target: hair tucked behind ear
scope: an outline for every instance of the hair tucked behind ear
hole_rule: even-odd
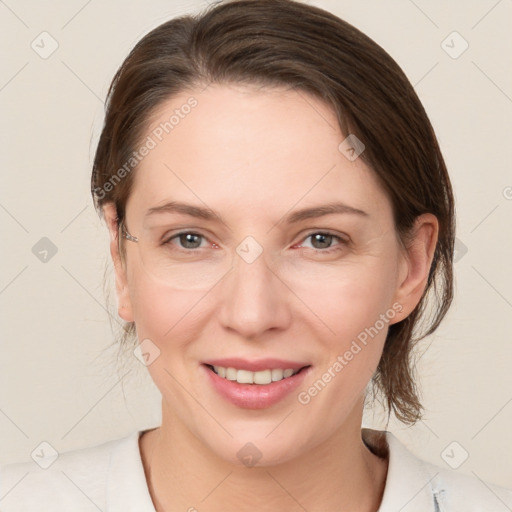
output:
[[[158,26],[137,43],[115,75],[108,93],[105,121],[94,160],[91,187],[97,209],[109,202],[115,204],[119,220],[123,221],[136,167],[119,181],[119,173],[140,143],[149,118],[163,101],[183,90],[212,83],[247,83],[290,87],[316,96],[331,106],[337,115],[342,134],[355,134],[365,145],[365,150],[360,156],[372,169],[392,202],[396,231],[404,242],[417,216],[429,211],[439,220],[439,237],[425,292],[416,309],[405,319],[390,326],[382,356],[372,382],[374,395],[383,394],[389,414],[393,411],[400,421],[412,424],[421,418],[421,407],[414,377],[413,348],[418,341],[435,330],[445,315],[452,301],[453,287],[452,259],[455,227],[453,194],[447,171],[433,128],[412,86],[398,65],[380,46],[354,27],[322,9],[290,0],[236,0],[213,5],[200,15],[176,18]],[[128,325],[125,340],[134,334],[133,325]]]

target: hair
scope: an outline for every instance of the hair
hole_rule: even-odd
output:
[[[327,11],[292,0],[230,0],[210,7],[199,14],[179,17],[163,23],[143,37],[134,47],[115,74],[107,94],[106,113],[93,164],[91,186],[94,203],[101,216],[103,206],[109,202],[115,205],[119,228],[122,224],[135,173],[126,171],[126,165],[143,138],[151,117],[164,101],[183,91],[214,84],[238,83],[290,88],[312,95],[328,104],[336,113],[342,135],[353,134],[365,144],[365,151],[359,156],[372,169],[391,201],[397,237],[405,246],[416,218],[423,213],[433,213],[439,222],[438,239],[425,290],[416,308],[403,320],[390,326],[379,363],[371,382],[374,397],[382,393],[389,417],[392,411],[402,423],[413,424],[423,416],[415,379],[414,348],[418,341],[434,332],[447,312],[453,297],[453,256],[455,232],[454,198],[446,166],[430,121],[414,89],[397,63],[375,42],[353,26]],[[135,334],[134,323],[128,323],[121,344],[134,343]]]

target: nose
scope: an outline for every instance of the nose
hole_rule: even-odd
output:
[[[233,267],[226,276],[221,288],[222,297],[218,317],[224,328],[235,332],[247,339],[256,339],[263,336],[268,330],[285,330],[289,325],[292,317],[290,309],[291,292],[277,274],[277,270],[268,260],[264,251],[253,261],[238,254],[234,254]]]

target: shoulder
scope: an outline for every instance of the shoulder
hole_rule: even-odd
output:
[[[96,446],[70,451],[55,455],[49,446],[46,451],[44,447],[33,455],[33,461],[0,466],[0,509],[4,512],[33,511],[50,510],[56,512],[61,510],[83,512],[105,510],[110,497],[109,492],[115,487],[121,485],[119,480],[123,475],[123,470],[130,473],[132,467],[134,473],[141,470],[138,442],[139,432],[135,431],[127,437],[106,442]]]
[[[460,511],[469,512],[510,512],[512,508],[512,490],[484,481],[475,474],[464,474],[450,468],[439,466],[423,460],[414,454],[390,432],[386,432],[386,438],[389,449],[389,459],[388,474],[381,507],[378,512],[389,512],[399,510],[403,512],[415,511],[430,512],[456,512]]]
[[[475,474],[468,475],[460,473],[455,470],[438,466],[424,461],[420,461],[432,478],[430,484],[432,491],[440,505],[440,512],[464,510],[466,512],[485,512],[489,511],[502,512],[512,511],[512,489],[493,484],[482,479]]]

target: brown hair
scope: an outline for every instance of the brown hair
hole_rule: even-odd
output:
[[[133,152],[142,139],[149,119],[163,101],[184,90],[213,83],[242,83],[294,88],[313,95],[329,104],[337,115],[342,134],[353,134],[365,144],[365,150],[360,156],[372,168],[392,202],[395,225],[400,239],[404,244],[417,216],[427,212],[434,214],[439,222],[439,236],[425,291],[415,310],[405,319],[390,326],[381,359],[372,380],[373,396],[383,393],[389,416],[392,410],[401,422],[413,424],[423,416],[414,377],[413,350],[416,343],[436,329],[448,310],[453,297],[453,274],[452,261],[455,231],[454,200],[448,173],[434,132],[426,113],[412,86],[396,62],[376,43],[357,29],[329,12],[291,0],[235,0],[213,5],[200,15],[179,17],[157,27],[139,41],[115,74],[108,93],[105,119],[94,160],[91,185],[94,202],[98,210],[106,203],[115,203],[119,226],[124,219],[125,207],[133,181],[133,172],[123,172],[121,180],[119,170],[133,156]],[[127,335],[134,335],[134,324],[127,324]]]

